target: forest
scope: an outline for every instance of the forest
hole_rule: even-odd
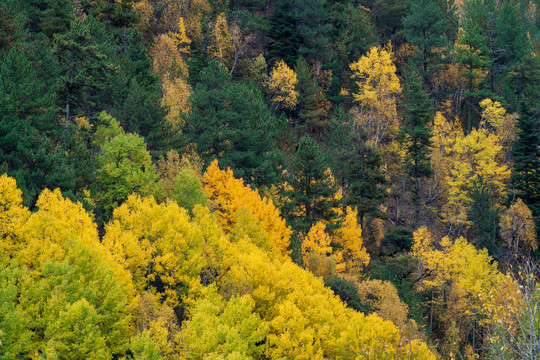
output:
[[[185,360],[339,360],[540,359],[540,12],[538,0],[0,0],[0,359]]]

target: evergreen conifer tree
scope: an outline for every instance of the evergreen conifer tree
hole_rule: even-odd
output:
[[[295,128],[302,128],[305,126],[306,130],[317,132],[328,125],[327,118],[327,110],[330,104],[327,101],[322,90],[317,84],[314,78],[311,70],[304,58],[301,55],[296,62],[295,71],[297,78],[295,89],[298,93],[298,103],[296,107],[297,118],[294,124]],[[297,129],[297,134],[301,134],[301,129]]]
[[[275,183],[279,174],[277,168],[279,163],[276,151],[279,122],[270,112],[264,101],[261,93],[251,85],[233,83],[227,69],[216,60],[212,60],[207,68],[201,72],[201,82],[197,84],[190,98],[191,106],[191,111],[183,129],[185,142],[197,144],[197,150],[207,165],[213,160],[217,158],[222,167],[231,167],[236,177],[241,177],[249,184],[260,186]]]
[[[267,34],[268,38],[268,58],[273,62],[277,61],[280,59],[284,61],[288,66],[293,67],[298,55],[300,41],[296,27],[297,18],[293,15],[293,11],[290,0],[280,0],[276,5],[269,22],[269,30]]]
[[[499,211],[493,198],[489,187],[485,186],[481,177],[480,180],[475,186],[471,194],[473,202],[468,211],[467,216],[468,220],[472,222],[471,232],[469,238],[471,242],[475,244],[478,249],[487,249],[490,255],[496,258],[500,255],[497,245],[497,240],[499,233]]]
[[[306,234],[313,225],[320,221],[324,221],[328,223],[336,222],[338,215],[334,209],[340,205],[336,197],[338,189],[332,176],[327,170],[328,168],[322,152],[316,142],[309,135],[304,134],[299,140],[294,162],[294,173],[289,182],[290,188],[285,191],[285,195],[289,198],[289,202],[284,205],[284,212],[289,223],[296,230]],[[335,224],[330,224],[326,227],[331,229],[336,227]]]
[[[409,64],[408,72],[404,84],[404,91],[405,101],[404,105],[405,115],[405,121],[404,125],[401,129],[402,140],[405,145],[406,154],[404,166],[407,172],[408,177],[412,180],[414,185],[413,194],[413,200],[415,204],[415,228],[419,227],[420,203],[420,179],[432,176],[432,170],[430,164],[430,157],[432,145],[432,132],[429,126],[431,120],[433,116],[433,112],[428,93],[423,88],[417,68],[413,64]]]
[[[435,50],[444,46],[447,42],[445,33],[448,27],[448,23],[441,9],[434,0],[420,0],[412,2],[408,14],[403,20],[405,35],[406,40],[411,44],[417,46],[419,50],[415,63],[418,66],[422,69],[422,75],[426,83],[428,79],[433,74],[441,61],[440,56]]]
[[[171,138],[165,120],[166,110],[161,101],[161,88],[158,77],[153,68],[152,60],[144,43],[142,35],[137,28],[133,28],[129,35],[125,52],[119,57],[119,72],[115,80],[115,93],[114,97],[115,103],[113,114],[122,124],[127,132],[137,133],[144,137],[153,156],[156,157],[168,148]]]
[[[53,143],[56,128],[52,127],[54,113],[49,111],[53,99],[47,91],[43,82],[38,76],[28,58],[28,53],[14,46],[5,57],[0,62],[0,171],[15,177],[24,194],[25,203],[30,204],[36,199],[38,194],[45,188],[59,188],[65,191],[72,191],[74,186],[73,171],[68,165],[65,153]]]
[[[353,137],[353,141],[350,156],[347,162],[346,175],[349,184],[346,194],[346,203],[357,208],[358,213],[359,223],[362,225],[365,215],[370,215],[381,218],[383,218],[387,215],[380,211],[379,206],[382,202],[386,192],[381,186],[386,183],[386,178],[382,170],[383,164],[383,160],[380,152],[375,146],[367,144],[367,133],[361,126]]]
[[[538,116],[534,116],[529,109],[529,105],[523,101],[520,110],[520,114],[517,125],[518,129],[518,138],[514,144],[512,153],[514,158],[514,167],[511,179],[516,196],[522,199],[525,204],[530,208],[539,226],[540,208],[540,177],[538,173],[540,169],[540,125]]]
[[[105,89],[108,85],[109,77],[112,71],[112,65],[105,51],[95,40],[90,31],[90,25],[93,19],[88,17],[83,20],[75,16],[71,23],[69,31],[63,34],[55,34],[53,52],[57,59],[61,70],[57,83],[57,94],[59,101],[65,109],[64,128],[64,134],[69,125],[69,120],[73,112],[72,105],[77,105],[80,111],[87,113],[92,106],[92,98],[95,92]]]

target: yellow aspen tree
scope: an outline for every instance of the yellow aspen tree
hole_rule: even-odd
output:
[[[162,84],[163,94],[162,103],[170,109],[165,117],[166,121],[178,135],[181,133],[181,129],[186,119],[185,119],[190,110],[189,98],[191,93],[191,87],[187,82],[187,81],[180,77],[173,77],[169,74],[166,74],[163,79]]]
[[[397,289],[391,282],[378,280],[366,280],[357,283],[359,297],[362,301],[363,304],[369,304],[372,310],[379,315],[382,319],[391,321],[400,329],[404,327],[408,320],[408,308],[407,304],[403,303],[399,297]]]
[[[462,128],[458,119],[452,120],[447,119],[441,112],[437,112],[434,118],[432,127],[433,135],[431,139],[433,143],[432,163],[431,163],[435,173],[434,178],[438,177],[441,181],[449,174],[451,165],[451,160],[448,156],[448,152],[458,140],[464,137]]]
[[[466,296],[466,304],[465,315],[481,314],[484,308],[490,300],[488,296],[491,290],[501,286],[502,277],[497,268],[497,264],[488,254],[487,249],[478,250],[464,238],[460,237],[453,244],[449,241],[445,242],[441,242],[445,255],[448,259],[448,275],[454,283]]]
[[[438,240],[423,226],[414,233],[413,255],[420,260],[420,280],[418,284],[419,290],[432,294],[431,306],[435,308],[435,317],[446,328],[447,340],[441,346],[441,350],[447,354],[458,351],[461,346],[465,345],[466,334],[470,330],[470,326],[489,326],[494,319],[492,310],[500,306],[501,300],[497,294],[501,294],[508,285],[505,281],[505,276],[498,271],[497,266],[486,249],[479,250],[462,237],[452,241],[447,237]],[[513,301],[514,295],[509,293],[509,301]]]
[[[265,349],[264,341],[269,329],[267,324],[263,322],[257,314],[253,312],[254,301],[248,294],[226,300],[216,293],[215,288],[210,288],[208,295],[198,300],[189,310],[190,318],[182,324],[182,330],[179,336],[179,345],[182,353],[186,359],[197,359],[203,354],[212,354],[212,358],[219,359],[257,359],[262,355]]]
[[[444,277],[447,264],[446,263],[442,253],[436,249],[436,243],[433,234],[424,226],[415,231],[413,234],[414,241],[411,249],[412,255],[419,259],[419,270],[421,274],[430,274],[430,276],[424,278],[419,284],[420,289],[438,289],[442,287],[445,281]]]
[[[23,243],[20,241],[21,231],[30,215],[29,210],[23,206],[22,191],[17,188],[15,179],[4,174],[0,178],[0,250],[13,255]]]
[[[181,55],[185,56],[189,56],[189,49],[191,41],[186,34],[186,29],[184,23],[184,18],[180,17],[178,21],[178,32],[169,32],[168,34],[173,40],[175,44]]]
[[[501,124],[503,120],[506,113],[500,102],[496,101],[486,98],[478,103],[482,109],[482,116],[480,124],[481,127],[490,127],[493,129],[497,129]]]
[[[482,116],[480,124],[480,127],[489,129],[497,135],[499,139],[499,142],[503,149],[498,158],[499,161],[508,161],[511,156],[511,150],[513,141],[517,138],[516,130],[517,116],[513,114],[508,114],[502,106],[500,102],[486,98],[479,103],[479,104],[482,109]]]
[[[179,49],[178,49],[176,40],[168,34],[161,34],[154,38],[154,44],[151,50],[151,55],[153,59],[153,64],[154,70],[159,76],[162,81],[166,78],[174,63],[177,67],[176,71],[180,70],[184,74],[188,73],[187,65],[182,56]]]
[[[267,93],[269,94],[271,102],[272,102],[276,110],[281,108],[288,109],[294,109],[298,101],[298,92],[294,89],[297,82],[297,77],[295,72],[287,66],[284,61],[281,60],[275,64],[266,82]]]
[[[526,254],[535,251],[538,247],[535,228],[534,219],[532,215],[532,211],[526,206],[519,197],[509,208],[505,210],[500,219],[500,229],[501,236],[505,243],[506,250],[510,258],[516,255]]]
[[[148,0],[141,0],[133,4],[133,8],[137,15],[139,15],[140,21],[139,19],[139,24],[144,25],[148,25],[151,21],[155,20],[155,14],[154,9],[152,5]]]
[[[207,221],[204,211],[195,209],[195,215],[192,222],[186,210],[181,208],[173,201],[158,205],[153,198],[142,198],[137,195],[131,195],[123,205],[114,210],[112,221],[106,225],[106,233],[103,239],[103,243],[123,266],[131,272],[136,287],[138,291],[148,290],[157,294],[159,299],[169,306],[177,306],[185,286],[196,292],[201,286],[201,277],[212,258],[209,254],[218,255],[220,244],[224,241],[224,235],[216,224]],[[158,289],[155,283],[160,284]]]
[[[342,226],[336,231],[335,238],[335,242],[342,244],[342,249],[338,251],[336,258],[340,261],[337,266],[337,271],[341,273],[345,272],[355,274],[359,274],[365,266],[369,265],[370,257],[363,245],[362,232],[361,226],[357,221],[358,216],[357,211],[352,209],[351,207],[346,207],[346,214]]]
[[[134,317],[135,319],[134,323],[138,336],[133,340],[140,341],[145,338],[150,340],[151,344],[159,349],[159,353],[166,358],[173,358],[178,356],[179,351],[178,340],[180,329],[176,315],[171,307],[161,303],[157,297],[153,294],[145,291],[137,300]]]
[[[490,299],[486,306],[483,309],[483,314],[489,323],[493,326],[504,326],[510,333],[515,334],[516,332],[523,304],[523,295],[521,292],[519,284],[508,274],[504,275],[500,273],[500,286],[492,289],[484,300]],[[494,334],[496,338],[499,334]]]
[[[502,148],[499,144],[499,139],[497,135],[488,133],[485,129],[473,129],[470,134],[463,138],[458,139],[452,148],[448,150],[448,154],[453,160],[453,165],[447,180],[449,187],[449,199],[447,207],[443,212],[446,221],[452,224],[461,225],[466,223],[468,205],[472,204],[471,191],[481,180],[500,200],[505,196],[507,183],[510,177],[510,170],[506,164],[498,164],[497,157]]]
[[[279,210],[274,206],[273,202],[265,197],[261,197],[257,190],[253,190],[248,186],[244,185],[243,180],[235,178],[231,169],[224,170],[220,170],[218,164],[217,160],[214,160],[207,169],[204,175],[204,190],[207,196],[212,202],[219,219],[223,228],[226,232],[230,232],[234,225],[236,220],[236,213],[241,206],[245,207],[254,214],[261,223],[262,227],[268,236],[270,243],[284,255],[290,254],[288,248],[292,231],[286,224],[285,220],[281,218]]]
[[[432,126],[433,135],[431,139],[433,145],[433,151],[431,157],[431,167],[433,170],[433,177],[427,180],[427,203],[431,203],[430,207],[434,213],[439,213],[440,207],[444,205],[447,200],[448,188],[448,178],[453,165],[453,160],[449,155],[448,150],[452,148],[457,140],[464,137],[462,128],[458,119],[451,120],[446,118],[441,112],[436,112]]]
[[[52,191],[45,189],[40,195],[36,203],[37,211],[31,213],[22,206],[21,192],[16,188],[15,180],[5,176],[0,178],[0,227],[3,233],[0,242],[0,249],[13,258],[21,265],[27,267],[33,277],[38,278],[42,277],[44,266],[51,262],[73,261],[82,253],[99,260],[100,264],[109,268],[113,271],[117,279],[123,284],[125,292],[129,295],[131,303],[135,296],[130,274],[115,262],[111,255],[100,242],[96,224],[80,203],[74,203],[70,200],[63,197],[58,189]],[[5,219],[5,215],[9,215],[9,219]]]
[[[74,203],[70,200],[64,198],[58,189],[52,191],[45,189],[40,195],[35,205],[39,210],[30,216],[24,227],[25,247],[19,251],[22,262],[32,268],[39,269],[42,264],[49,260],[63,260],[70,248],[77,243],[86,248],[96,248],[100,244],[96,225],[80,203]]]
[[[302,243],[302,252],[305,266],[316,276],[327,276],[334,272],[334,265],[332,259],[330,259],[333,249],[331,245],[332,239],[326,232],[326,226],[323,222],[318,222],[312,226]]]
[[[368,131],[370,137],[376,146],[383,139],[389,128],[397,126],[397,116],[396,99],[402,91],[401,86],[398,78],[396,74],[396,68],[392,60],[391,49],[387,50],[379,46],[377,47],[372,47],[368,53],[357,61],[350,65],[355,80],[358,87],[358,92],[353,94],[353,100],[359,104],[362,110],[358,120]]]
[[[376,359],[395,359],[398,354],[408,353],[416,359],[435,359],[423,342],[408,343],[404,340],[395,326],[391,321],[385,321],[377,315],[365,316],[345,306],[322,281],[290,261],[275,261],[261,248],[248,241],[239,240],[225,253],[223,271],[216,283],[219,290],[224,291],[227,299],[250,294],[254,301],[253,309],[269,326],[265,354],[269,358],[323,359],[327,358],[346,359],[364,358],[367,354]]]
[[[213,23],[213,42],[210,48],[210,55],[214,58],[219,59],[220,63],[228,63],[234,50],[233,43],[233,38],[226,18],[225,13],[219,13],[216,17]]]

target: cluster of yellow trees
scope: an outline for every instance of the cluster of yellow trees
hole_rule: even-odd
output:
[[[92,218],[81,205],[63,197],[59,191],[44,190],[36,203],[37,211],[31,212],[22,205],[21,193],[13,179],[4,175],[0,179],[0,226],[2,230],[0,264],[0,337],[3,359],[58,358],[110,359],[115,358],[153,359],[325,359],[436,359],[424,342],[405,338],[393,323],[373,314],[367,316],[349,308],[318,278],[289,260],[287,250],[291,232],[272,203],[233,177],[230,170],[220,170],[215,161],[204,175],[204,190],[209,200],[207,206],[197,205],[189,211],[170,200],[159,203],[152,197],[144,197],[134,194],[114,212],[101,237]],[[343,243],[340,252],[332,255],[325,243],[324,226],[318,225],[311,231],[304,250],[336,257],[340,271],[354,271],[370,261],[361,244],[361,231],[354,211],[347,209],[345,224],[332,240]]]

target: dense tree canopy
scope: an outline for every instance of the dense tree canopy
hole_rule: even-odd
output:
[[[540,38],[537,1],[513,0],[6,0],[0,1],[0,359],[436,359],[538,359],[539,299],[540,169]]]

